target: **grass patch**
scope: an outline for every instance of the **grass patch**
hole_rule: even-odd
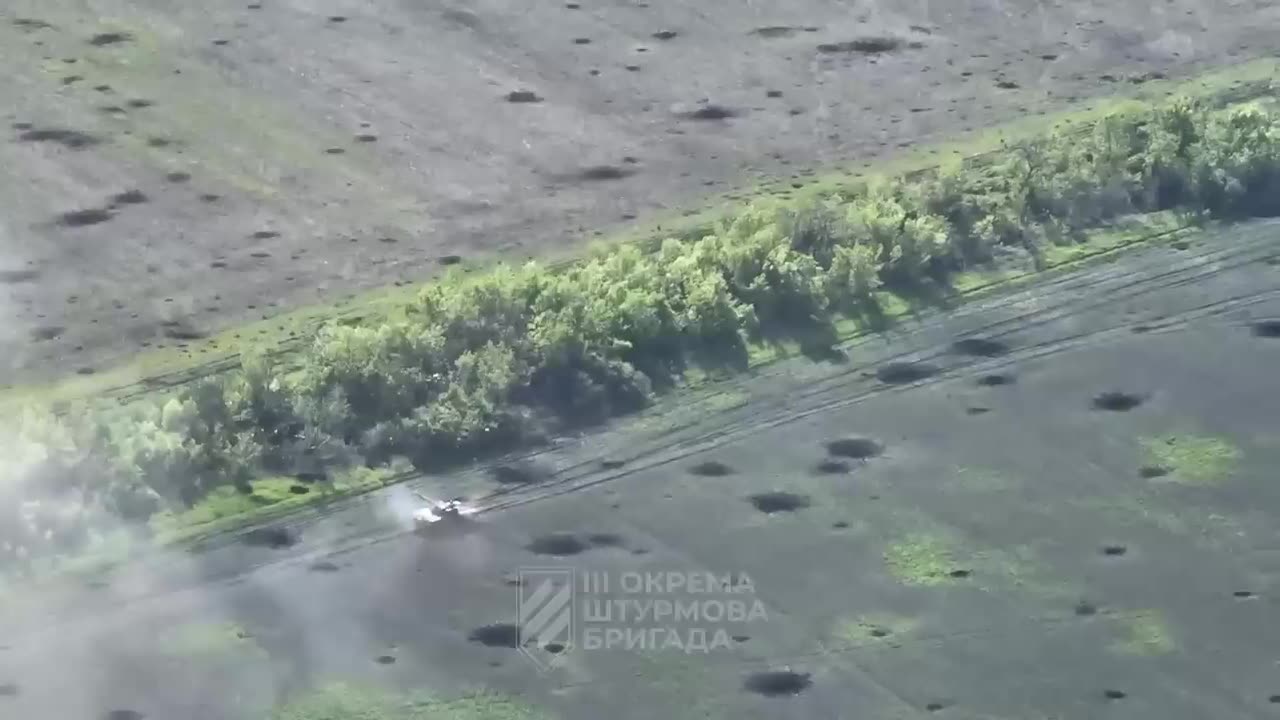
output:
[[[835,651],[856,648],[876,643],[896,644],[918,630],[921,624],[919,619],[891,614],[879,613],[838,620],[835,624],[831,634],[835,646],[829,649]]]
[[[1123,636],[1109,647],[1112,651],[1123,654],[1148,656],[1171,653],[1177,648],[1171,631],[1162,614],[1154,610],[1122,617],[1118,621],[1122,626]]]
[[[183,660],[236,660],[248,655],[266,656],[265,651],[260,648],[249,631],[236,623],[190,623],[165,633],[158,639],[158,649],[163,653]]]
[[[1162,437],[1146,438],[1141,441],[1145,466],[1166,469],[1169,473],[1164,480],[1191,485],[1211,485],[1225,481],[1232,473],[1243,455],[1242,451],[1227,439],[1222,437],[1183,435],[1171,435]]]
[[[546,720],[550,716],[514,699],[496,694],[480,693],[452,699],[438,699],[422,694],[398,695],[380,689],[344,684],[334,684],[308,693],[277,708],[269,716],[269,720]]]
[[[926,535],[914,535],[891,545],[884,553],[885,566],[891,575],[904,584],[920,586],[930,586],[941,585],[954,580],[950,575],[956,568],[954,550],[950,543],[938,537]]]
[[[384,487],[404,477],[393,468],[370,468],[358,467],[340,471],[331,481],[305,483],[295,478],[275,477],[249,481],[252,491],[247,493],[230,486],[219,487],[185,511],[160,513],[150,520],[151,528],[163,544],[183,541],[239,525],[249,518],[261,520],[273,515],[288,513],[301,507],[337,500]],[[305,493],[298,492],[299,488],[307,489]]]

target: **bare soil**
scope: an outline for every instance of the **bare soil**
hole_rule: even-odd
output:
[[[914,4],[812,0],[765,3],[610,0],[571,3],[284,0],[175,3],[164,0],[11,0],[0,12],[0,98],[0,319],[0,360],[10,383],[105,368],[144,348],[181,346],[214,331],[304,304],[331,302],[357,291],[427,277],[443,265],[539,254],[637,218],[653,217],[764,179],[802,178],[816,167],[861,164],[915,142],[1051,109],[1160,77],[1175,78],[1280,48],[1280,7],[1264,0],[1208,0],[1048,2],[981,0]]]

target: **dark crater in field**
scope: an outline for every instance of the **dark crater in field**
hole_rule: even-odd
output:
[[[989,338],[973,337],[959,340],[953,343],[951,347],[953,353],[969,356],[986,357],[999,357],[1009,352],[1009,346],[1003,342]]]
[[[574,178],[581,181],[592,182],[616,180],[620,180],[633,175],[636,171],[625,168],[608,165],[597,165],[584,168],[573,175]]]
[[[592,547],[605,548],[616,548],[625,546],[625,541],[621,535],[614,533],[602,532],[604,533],[592,533],[587,536],[587,541]]]
[[[976,384],[982,387],[995,387],[1006,386],[1016,384],[1016,375],[1005,373],[996,373],[983,375],[976,380]]]
[[[102,715],[102,720],[142,720],[146,717],[144,713],[130,709],[114,709],[108,711]]]
[[[827,442],[825,446],[828,453],[833,456],[861,460],[879,456],[883,453],[884,447],[877,441],[867,438],[852,437],[854,438],[843,438]]]
[[[663,30],[652,33],[651,37],[663,41],[667,41],[673,39],[678,36],[678,32],[673,30]]]
[[[579,554],[591,548],[591,544],[573,534],[565,533],[553,533],[537,537],[526,546],[527,550],[540,555],[563,556],[570,556]]]
[[[1280,320],[1266,320],[1256,322],[1252,324],[1252,334],[1258,337],[1274,339],[1280,337]]]
[[[272,239],[280,237],[280,232],[269,230],[259,230],[252,233],[251,238],[258,240]]]
[[[702,121],[710,121],[731,119],[739,116],[740,112],[732,108],[714,103],[708,103],[694,110],[682,113],[681,112],[680,116],[688,119]]]
[[[979,406],[970,406],[965,409],[965,413],[970,416],[977,416],[989,413],[991,409],[987,407]]]
[[[33,30],[54,29],[53,25],[45,21],[32,18],[21,18],[16,18],[11,21],[13,26],[26,30]]]
[[[452,254],[444,255],[437,258],[437,263],[442,266],[452,266],[460,264],[463,260],[462,255]]]
[[[799,29],[791,26],[764,26],[753,29],[749,34],[768,39],[791,37],[797,33]]]
[[[46,142],[58,144],[71,149],[81,149],[98,144],[102,141],[91,134],[79,131],[59,128],[31,128],[20,133],[18,139],[23,142]]]
[[[330,561],[319,561],[311,564],[308,568],[311,572],[334,573],[340,571],[340,566]]]
[[[5,271],[0,271],[0,284],[14,284],[33,281],[40,277],[40,272],[37,270],[9,270]]]
[[[395,664],[396,660],[395,656],[389,655],[382,655],[375,658],[375,662],[382,665],[388,665]]]
[[[701,462],[690,467],[688,471],[694,475],[704,477],[722,477],[734,474],[734,469],[721,461],[710,460]]]
[[[55,339],[65,333],[65,327],[54,325],[46,325],[37,327],[31,330],[30,335],[33,340],[40,341],[46,341]]]
[[[1143,395],[1118,391],[1108,391],[1095,396],[1092,402],[1093,409],[1117,412],[1126,412],[1141,406],[1147,398]]]
[[[1118,700],[1126,698],[1128,694],[1123,691],[1115,689],[1106,689],[1103,694],[1107,700]]]
[[[1154,479],[1166,476],[1170,474],[1170,470],[1166,467],[1153,465],[1148,465],[1139,468],[1139,476],[1144,479]]]
[[[188,341],[202,339],[207,337],[207,333],[197,329],[182,321],[170,321],[163,324],[163,333],[166,337],[177,340],[184,340]]]
[[[810,499],[806,496],[788,492],[776,491],[751,495],[748,499],[757,510],[766,514],[773,514],[783,512],[792,512],[809,507],[811,503]]]
[[[820,475],[828,475],[845,474],[851,471],[851,467],[849,463],[840,460],[830,459],[825,459],[814,465],[813,472]]]
[[[97,34],[91,37],[89,41],[91,45],[99,47],[112,45],[129,42],[133,40],[132,34],[121,32],[109,32]]]
[[[273,549],[280,549],[294,546],[299,540],[295,533],[287,528],[279,527],[268,527],[266,528],[257,528],[248,532],[241,536],[241,541],[247,545],[257,547],[265,547]]]
[[[497,623],[477,627],[469,633],[468,640],[488,647],[498,647],[515,649],[519,647],[519,630],[514,624],[504,623]]]
[[[822,53],[832,54],[839,53],[880,54],[900,49],[904,43],[900,38],[886,36],[869,36],[841,42],[819,44],[816,49]]]
[[[136,189],[126,191],[112,196],[111,201],[114,204],[130,205],[135,204],[141,204],[145,203],[150,199],[142,192]]]
[[[536,103],[540,102],[544,99],[532,90],[513,90],[505,96],[506,101],[510,103]]]
[[[167,173],[164,178],[170,182],[175,184],[188,182],[193,177],[188,173],[179,171]]]
[[[112,219],[113,215],[110,211],[102,208],[90,208],[63,213],[57,217],[54,224],[64,227],[82,227],[104,223]]]
[[[17,697],[20,693],[20,687],[15,683],[0,683],[0,697]]]
[[[812,683],[811,675],[807,673],[798,673],[791,671],[768,671],[753,673],[748,676],[744,684],[746,690],[768,697],[794,696],[799,694],[810,687]]]
[[[494,467],[489,470],[490,477],[496,482],[503,485],[522,485],[536,483],[549,477],[550,473],[545,469],[540,467],[535,464],[526,462],[527,463],[516,463]]]
[[[890,362],[875,370],[877,379],[886,384],[908,384],[918,382],[937,374],[940,370],[937,366],[923,362]]]

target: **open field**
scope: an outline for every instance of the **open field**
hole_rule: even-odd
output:
[[[162,540],[201,534],[318,497],[330,500],[384,484],[409,468],[433,472],[515,447],[540,445],[558,435],[637,410],[704,371],[742,371],[788,347],[812,358],[842,356],[833,343],[884,327],[910,308],[947,306],[983,287],[993,288],[1161,238],[1176,247],[1187,244],[1176,235],[1215,219],[1229,222],[1275,215],[1274,199],[1280,191],[1280,119],[1274,111],[1274,62],[1253,62],[1200,79],[1201,97],[1158,103],[1108,103],[1108,113],[1074,112],[1077,122],[973,158],[972,153],[923,172],[837,187],[818,197],[757,199],[721,221],[660,242],[601,247],[589,260],[562,267],[502,265],[473,276],[456,272],[370,317],[336,317],[295,354],[242,355],[235,370],[123,408],[109,400],[81,410],[45,397],[46,408],[24,409],[9,445],[7,536],[0,549],[17,575],[44,574],[43,566],[94,548],[119,554],[123,528],[144,526]]]
[[[1272,216],[1280,172],[1274,81],[1280,10],[1268,2],[874,4],[805,0],[777,4],[414,2],[71,0],[17,0],[0,11],[0,84],[12,137],[0,139],[0,399],[69,400],[119,386],[146,395],[135,416],[91,416],[86,437],[45,436],[20,449],[0,506],[15,529],[0,551],[30,571],[28,547],[75,552],[145,521],[162,541],[225,528],[233,512],[280,511],[329,499],[264,527],[221,533],[104,572],[7,585],[0,614],[0,716],[119,720],[455,720],[691,717],[1252,718],[1277,713],[1280,573],[1276,368],[1280,357],[1280,222],[1193,225],[1193,220]],[[694,571],[750,579],[763,617],[698,625],[725,638],[710,654],[651,649],[528,648],[552,669],[539,670],[515,649],[516,572],[546,566],[604,573]],[[1091,122],[1127,91],[1155,100],[1190,86],[1213,95],[1247,86],[1265,112],[1164,111],[1091,127],[1091,136],[1004,151],[996,166],[881,195],[849,188],[860,170],[893,173],[987,150],[1067,117]],[[909,298],[881,281],[928,278],[935,269],[951,283],[884,331],[848,338],[820,361],[751,328],[797,309],[842,331],[874,324],[841,312]],[[588,234],[650,237],[680,234],[670,254],[639,256],[624,248],[573,276],[503,274],[410,289],[440,268],[573,255]],[[238,364],[242,344],[290,342],[345,314],[296,364],[255,365],[165,404],[151,375]],[[413,490],[475,499],[484,511],[458,535],[408,533]],[[837,208],[784,217],[753,204],[728,228],[705,221],[740,199],[838,190]],[[949,309],[953,292],[1059,261],[1082,262]],[[456,473],[436,457],[472,458],[529,442],[547,447]],[[743,354],[725,377],[690,359],[705,340]],[[565,416],[606,424],[598,433],[536,415],[563,395]],[[1141,240],[1142,250],[1099,265],[1084,257]],[[605,423],[641,394],[656,407]],[[694,389],[649,396],[651,383],[687,384]],[[347,495],[409,476],[411,481],[351,499]]]
[[[1274,648],[1280,647],[1280,491],[1272,480],[1280,454],[1274,372],[1280,361],[1280,223],[1257,222],[1187,238],[944,314],[934,313],[847,345],[844,363],[785,362],[714,386],[651,414],[504,466],[413,482],[430,494],[475,496],[488,509],[464,535],[422,538],[405,532],[403,486],[151,565],[123,570],[89,588],[39,596],[0,617],[0,709],[12,717],[225,718],[284,718],[598,718],[602,707],[618,718],[1207,718],[1267,718],[1280,703]],[[544,673],[509,646],[516,591],[509,582],[519,568],[549,566],[606,572],[700,570],[748,576],[767,616],[753,623],[725,625],[732,644],[708,654],[572,649]],[[406,705],[385,692],[428,693],[434,701]],[[334,682],[352,686],[310,695]]]
[[[1067,103],[1276,52],[1280,12],[1268,2],[1060,3],[977,1],[896,5],[809,0],[780,3],[590,2],[528,5],[497,0],[432,5],[391,0],[373,3],[219,0],[194,4],[82,0],[55,3],[15,0],[0,16],[0,57],[9,69],[0,81],[10,135],[0,143],[0,312],[0,351],[9,385],[106,370],[147,349],[183,354],[203,336],[299,305],[336,302],[350,293],[428,276],[440,263],[557,252],[590,230],[604,232],[632,219],[675,219],[692,198],[765,183],[801,182],[823,167],[846,170],[919,142],[1059,108]],[[268,323],[250,334],[280,334]]]

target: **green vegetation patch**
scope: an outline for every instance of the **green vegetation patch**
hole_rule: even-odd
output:
[[[482,693],[444,700],[418,694],[405,695],[393,694],[381,689],[362,687],[346,684],[335,684],[311,692],[275,709],[269,716],[269,720],[543,720],[549,716],[523,703],[501,695]]]
[[[916,618],[883,613],[838,620],[832,631],[832,636],[835,646],[829,649],[836,651],[879,643],[896,644],[919,629],[921,621]]]
[[[329,502],[382,487],[403,476],[403,468],[389,467],[376,468],[354,467],[341,470],[332,478],[321,481],[304,481],[294,477],[271,477],[246,481],[243,486],[220,486],[185,510],[161,512],[151,517],[148,524],[161,542],[172,542],[209,534],[232,527],[244,518],[250,516],[261,519],[320,502]]]
[[[266,655],[248,630],[235,623],[190,623],[164,633],[158,641],[159,651],[177,659],[238,660],[251,655]]]
[[[1243,455],[1242,451],[1227,439],[1220,437],[1184,435],[1163,436],[1141,440],[1145,466],[1169,473],[1164,478],[1171,481],[1192,485],[1207,485],[1222,482],[1231,475]]]
[[[930,586],[943,584],[953,580],[951,574],[957,570],[953,547],[950,543],[938,537],[920,534],[911,536],[892,544],[884,553],[885,566],[891,574],[901,582],[910,585]]]
[[[1176,646],[1172,633],[1162,614],[1155,610],[1151,610],[1119,618],[1119,622],[1122,624],[1123,636],[1109,647],[1115,652],[1134,655],[1155,655],[1173,652]]]

